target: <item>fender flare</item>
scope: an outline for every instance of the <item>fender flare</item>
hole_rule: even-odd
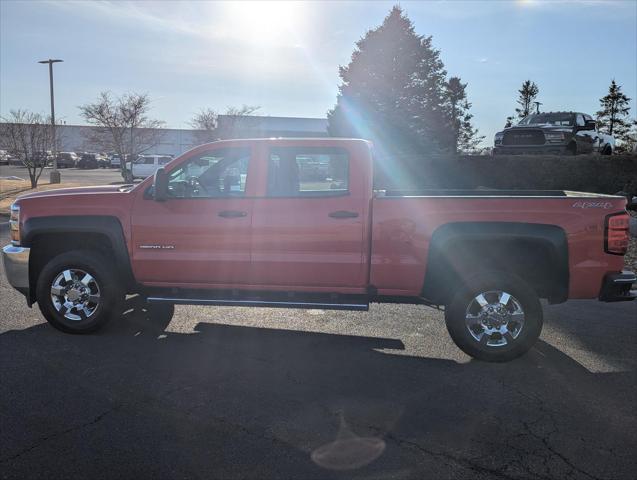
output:
[[[550,277],[552,282],[547,286],[550,293],[548,297],[550,303],[560,303],[568,299],[569,279],[568,244],[565,231],[561,227],[554,225],[511,222],[458,222],[445,224],[437,228],[432,235],[429,248],[426,272],[422,292],[423,297],[432,300],[437,303],[440,299],[445,299],[448,292],[444,280],[459,274],[459,272],[449,272],[449,259],[454,257],[454,246],[463,242],[481,242],[485,244],[505,243],[514,245],[513,252],[517,242],[538,244],[549,256],[548,262],[551,267]]]
[[[134,286],[136,282],[133,274],[125,236],[121,223],[117,217],[96,215],[94,216],[57,216],[35,217],[28,218],[21,227],[21,244],[26,247],[32,247],[35,237],[44,234],[78,234],[87,233],[104,235],[109,240],[113,250],[115,264],[127,285]],[[30,283],[35,279],[30,278]]]

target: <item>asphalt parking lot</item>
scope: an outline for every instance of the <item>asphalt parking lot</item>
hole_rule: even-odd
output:
[[[637,304],[605,304],[584,300],[545,308],[545,326],[540,342],[527,356],[507,364],[476,363],[459,351],[449,339],[438,311],[419,306],[372,305],[370,313],[231,308],[177,307],[175,318],[167,326],[148,318],[132,298],[129,312],[97,334],[85,336],[64,335],[45,324],[37,309],[28,309],[22,297],[8,286],[3,274],[0,279],[0,393],[0,477],[5,478],[366,478],[635,479],[637,462]]]

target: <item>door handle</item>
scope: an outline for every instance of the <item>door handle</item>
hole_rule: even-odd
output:
[[[328,214],[329,217],[338,219],[351,218],[355,218],[359,216],[358,212],[354,212],[341,210],[339,211],[335,211]]]
[[[238,218],[247,216],[247,212],[243,211],[240,211],[229,210],[225,211],[218,212],[218,216],[225,218]]]

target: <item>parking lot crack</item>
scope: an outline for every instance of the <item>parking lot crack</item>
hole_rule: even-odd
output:
[[[445,460],[448,466],[459,465],[472,471],[478,474],[483,474],[491,478],[496,478],[510,480],[519,479],[519,477],[514,477],[507,474],[500,469],[492,469],[476,463],[468,459],[453,455],[447,452],[436,451],[428,449],[416,442],[400,438],[392,434],[385,434],[384,438],[400,446],[406,446],[417,450],[429,456],[439,458]]]
[[[119,404],[97,415],[87,422],[73,426],[61,431],[55,432],[40,438],[37,442],[6,458],[0,459],[0,465],[16,459],[36,449],[50,441],[65,435],[93,426],[101,421],[110,414],[120,409],[125,405]]]

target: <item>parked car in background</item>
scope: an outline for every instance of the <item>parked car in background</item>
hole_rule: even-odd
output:
[[[52,163],[54,157],[51,151],[40,151],[35,153],[31,159],[34,165],[38,167],[43,166],[50,166]]]
[[[547,112],[527,116],[516,125],[495,134],[493,154],[527,154],[531,153],[550,154],[564,154],[571,155],[591,153],[599,153],[605,155],[611,155],[615,148],[615,141],[613,136],[604,134],[598,131],[596,123],[590,115],[577,112]]]
[[[57,164],[58,168],[67,168],[76,167],[78,162],[79,158],[75,152],[59,152],[57,155]]]
[[[168,164],[173,158],[171,155],[139,155],[135,161],[127,163],[128,170],[131,170],[133,178],[145,178],[153,175],[157,169]]]
[[[117,154],[112,154],[110,157],[110,168],[120,168],[121,166],[121,157]]]
[[[10,156],[6,150],[0,150],[0,165],[8,165]]]
[[[94,169],[98,168],[99,164],[97,155],[93,153],[85,153],[81,155],[81,156],[76,166],[81,169]]]
[[[101,168],[110,168],[110,161],[109,157],[105,154],[101,153],[97,153],[96,156],[98,163],[98,167]]]
[[[9,155],[8,162],[9,165],[14,166],[19,166],[23,165],[23,162],[21,157],[19,156]]]

